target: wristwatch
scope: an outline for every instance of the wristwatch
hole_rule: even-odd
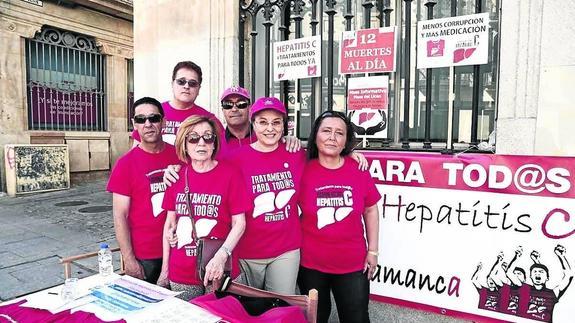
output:
[[[225,246],[223,245],[219,248],[222,250],[226,253],[229,258],[231,255],[231,250]]]

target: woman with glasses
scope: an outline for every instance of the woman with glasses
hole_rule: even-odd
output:
[[[328,322],[331,310],[330,292],[333,292],[340,322],[368,322],[369,282],[376,270],[378,251],[378,210],[377,203],[381,197],[369,172],[359,170],[355,161],[349,157],[355,140],[353,128],[349,119],[341,112],[325,111],[315,121],[310,134],[307,151],[308,162],[303,173],[299,197],[299,205],[302,211],[301,223],[302,231],[301,264],[298,279],[301,294],[307,294],[311,288],[319,291],[318,322]]]
[[[162,135],[164,142],[174,145],[176,134],[181,123],[187,118],[191,116],[206,116],[212,118],[223,131],[223,127],[221,123],[214,114],[195,104],[197,98],[202,84],[202,70],[198,65],[190,61],[183,61],[176,64],[172,73],[172,80],[171,84],[173,96],[171,100],[161,103],[165,113],[165,124],[162,130]],[[135,146],[140,141],[140,137],[136,131],[132,131],[132,136]],[[225,141],[221,142],[225,145]]]
[[[250,110],[250,117],[257,140],[251,144],[237,149],[231,158],[240,168],[249,191],[253,207],[246,215],[246,230],[238,246],[238,253],[241,268],[250,286],[275,292],[287,294],[295,293],[296,279],[299,266],[301,238],[297,204],[297,193],[305,162],[305,155],[303,151],[292,153],[286,151],[285,144],[281,142],[287,117],[286,109],[283,103],[274,97],[264,97],[255,101]]]
[[[186,119],[180,126],[176,136],[175,147],[178,157],[183,164],[180,178],[166,190],[162,207],[167,211],[167,218],[164,227],[164,242],[163,265],[159,281],[164,282],[169,279],[171,290],[184,292],[178,296],[186,300],[202,295],[210,281],[222,278],[226,262],[232,253],[244,231],[245,225],[245,212],[251,208],[250,198],[240,172],[234,165],[214,159],[221,144],[219,127],[212,118],[205,116],[193,116]],[[205,269],[205,275],[202,281],[196,268],[197,254],[197,241],[193,241],[192,227],[195,227],[196,238],[217,239],[225,240],[223,245],[208,263]],[[232,277],[236,277],[240,274],[237,261],[232,261]]]

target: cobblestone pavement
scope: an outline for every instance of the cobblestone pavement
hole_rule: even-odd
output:
[[[92,179],[74,186],[69,190],[37,194],[13,198],[5,196],[0,197],[0,273],[0,302],[63,283],[64,279],[63,268],[59,261],[63,257],[97,251],[101,242],[106,242],[113,247],[117,246],[114,235],[111,207],[112,203],[111,194],[105,192],[106,180],[101,179],[97,180]],[[376,302],[370,302],[370,315],[373,322],[461,322],[449,317]],[[97,272],[97,260],[93,258],[72,263],[73,276],[78,277],[88,276]],[[330,322],[337,322],[336,306],[332,306],[332,314]]]
[[[0,251],[0,300],[6,300],[59,284],[64,281],[63,268],[59,262],[60,258],[99,250],[99,242],[106,242],[113,246],[117,246],[114,238],[111,205],[111,195],[104,191],[105,179],[86,183],[82,183],[66,191],[50,192],[13,198],[5,196],[0,197],[0,243],[3,247]],[[78,278],[97,272],[97,260],[91,259],[73,264],[73,271]],[[84,212],[88,207],[100,207],[92,213]]]

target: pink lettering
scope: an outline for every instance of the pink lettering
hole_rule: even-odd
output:
[[[571,219],[571,218],[570,214],[566,211],[562,209],[557,208],[550,211],[545,218],[542,224],[542,231],[545,236],[552,239],[562,239],[570,236],[574,234],[575,233],[575,229],[572,230],[564,234],[558,235],[553,234],[549,233],[548,228],[548,223],[551,218],[558,213],[563,214],[563,218],[564,222],[569,223]]]

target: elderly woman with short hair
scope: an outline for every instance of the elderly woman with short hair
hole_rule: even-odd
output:
[[[230,257],[245,229],[245,213],[252,206],[239,170],[232,164],[214,159],[220,146],[221,140],[218,135],[221,131],[211,117],[203,116],[193,116],[188,118],[181,124],[176,136],[175,144],[178,157],[182,163],[183,174],[176,183],[167,189],[162,206],[168,211],[164,231],[164,243],[163,266],[160,280],[165,284],[168,279],[171,290],[184,292],[178,296],[186,300],[202,295],[210,281],[222,278],[226,261]],[[222,239],[224,243],[207,264],[203,281],[199,276],[197,269],[197,241],[193,241],[191,216],[193,217],[197,238]],[[232,261],[232,277],[239,276],[239,268],[237,262]]]

